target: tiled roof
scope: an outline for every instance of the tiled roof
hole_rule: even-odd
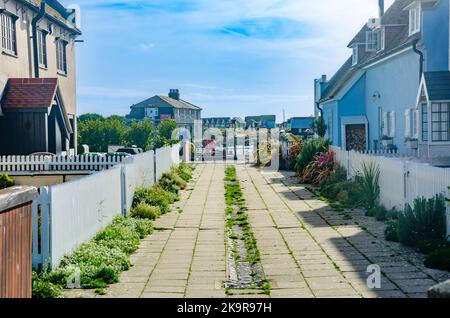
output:
[[[375,52],[367,52],[364,50],[359,50],[358,59],[358,64],[352,68],[352,58],[349,58],[329,81],[328,86],[322,95],[320,103],[333,98],[348,80],[349,81],[359,68],[365,66],[381,59],[389,56],[411,45],[415,40],[420,39],[421,35],[417,32],[414,36],[409,36],[409,12],[404,9],[416,0],[395,0],[394,2],[385,13],[382,18],[381,23],[385,28],[386,35],[385,40],[385,49]],[[350,47],[356,44],[365,44],[366,40],[366,32],[370,30],[366,23],[348,45]]]
[[[201,108],[197,106],[180,99],[181,100],[176,100],[169,97],[167,96],[157,95],[151,98],[150,98],[132,106],[131,105],[132,110],[134,108],[161,107],[171,107],[183,109],[186,109],[201,110]]]
[[[57,89],[57,78],[26,79],[17,78],[15,79],[9,79],[6,86],[0,103],[1,109],[5,110],[10,109],[28,109],[47,108],[52,106]]]
[[[442,71],[440,72],[425,72],[424,77],[428,94],[429,100],[431,101],[435,101],[450,100],[450,71]]]
[[[323,93],[320,102],[324,102],[328,100],[333,98],[334,96],[345,83],[356,73],[357,69],[352,67],[352,58],[350,57],[341,67],[336,73],[330,80],[327,87]]]

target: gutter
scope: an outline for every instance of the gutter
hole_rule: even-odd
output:
[[[33,44],[34,72],[34,76],[35,78],[39,78],[39,68],[38,53],[37,32],[37,25],[41,19],[45,16],[45,12],[46,2],[45,0],[42,0],[39,13],[33,18],[32,23],[32,32]]]
[[[419,81],[421,81],[424,67],[424,56],[423,52],[418,49],[417,46],[419,40],[417,39],[413,41],[413,46],[412,44],[413,50],[414,52],[419,55],[420,59],[420,66],[419,77]]]

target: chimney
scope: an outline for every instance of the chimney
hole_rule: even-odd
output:
[[[178,89],[170,89],[169,95],[168,96],[173,99],[178,100],[180,99],[180,94]]]
[[[379,18],[381,19],[384,15],[385,11],[384,10],[384,0],[379,0]]]
[[[326,83],[327,81],[327,76],[326,75],[322,75],[321,79],[321,83]]]

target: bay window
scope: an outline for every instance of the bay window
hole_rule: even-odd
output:
[[[450,108],[449,103],[431,103],[431,113],[432,135],[432,142],[441,142],[450,141]]]

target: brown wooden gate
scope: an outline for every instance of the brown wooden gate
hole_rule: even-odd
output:
[[[0,298],[31,298],[32,284],[32,210],[31,202],[35,197],[37,193],[36,188],[26,187],[16,187],[0,191]]]

